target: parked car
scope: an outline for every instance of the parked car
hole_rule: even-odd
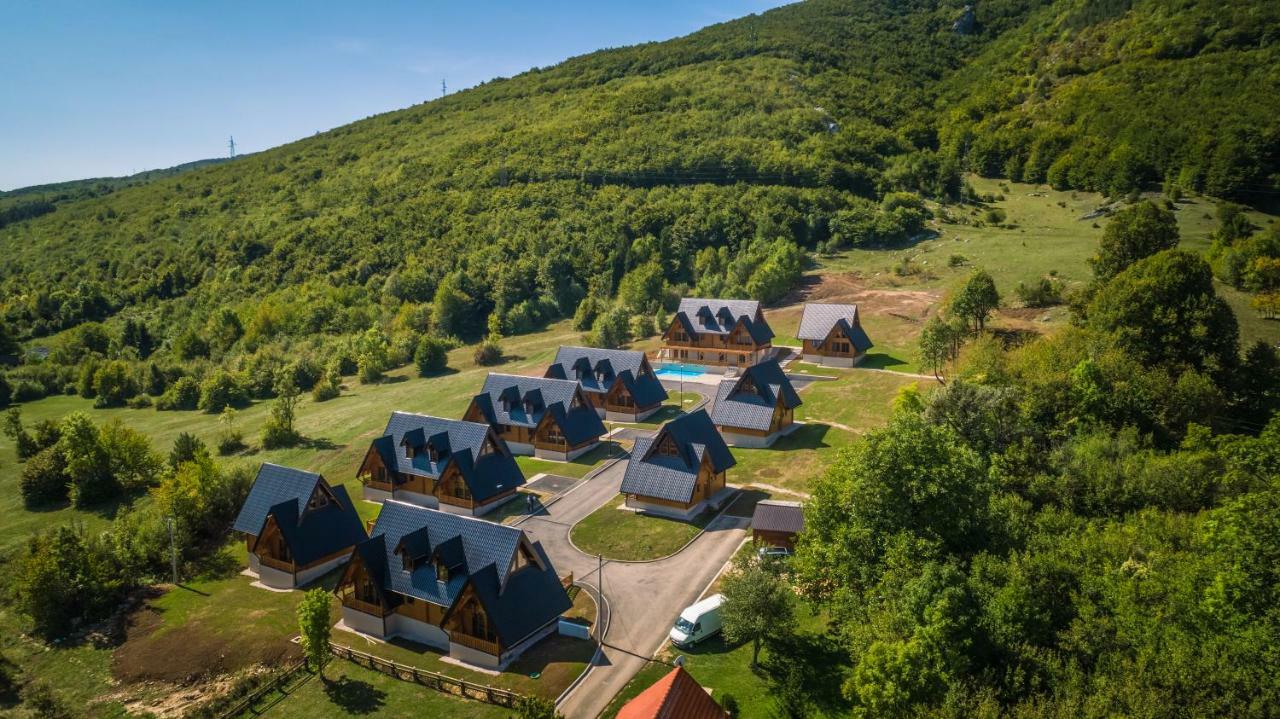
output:
[[[793,555],[793,550],[787,547],[771,546],[764,546],[757,549],[757,554],[760,559],[764,559],[775,558],[784,559]]]
[[[715,594],[688,607],[682,611],[669,634],[670,641],[677,646],[684,647],[692,646],[718,633],[722,627],[720,615],[720,608],[725,597],[721,594]]]

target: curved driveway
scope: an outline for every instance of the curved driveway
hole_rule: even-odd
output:
[[[603,591],[611,614],[603,653],[582,682],[562,701],[558,709],[570,719],[590,719],[599,715],[615,695],[659,649],[679,612],[695,601],[736,550],[745,535],[746,519],[722,515],[711,523],[688,547],[671,557],[651,562],[604,561]],[[576,581],[599,589],[598,558],[579,551],[568,541],[571,527],[618,494],[627,462],[625,458],[568,491],[541,512],[516,523],[534,540],[540,541],[560,574],[572,571]]]

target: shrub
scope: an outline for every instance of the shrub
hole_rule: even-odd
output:
[[[357,362],[357,377],[359,382],[363,384],[370,384],[380,382],[383,378],[383,368],[374,358],[368,355],[361,355]]]
[[[1062,304],[1062,283],[1048,278],[1041,278],[1030,285],[1019,282],[1015,289],[1015,294],[1025,307],[1045,307]]]
[[[427,376],[440,373],[447,368],[447,345],[443,340],[427,335],[420,337],[414,352],[413,360],[420,376]]]
[[[311,391],[316,383],[324,377],[324,369],[319,362],[309,357],[298,359],[288,365],[286,371],[290,375],[295,386],[302,391]]]
[[[207,446],[196,435],[186,432],[182,432],[176,437],[168,458],[169,466],[176,469],[184,463],[195,461],[199,458],[208,456]]]
[[[312,390],[313,400],[317,402],[323,402],[340,396],[341,381],[340,376],[336,369],[332,369],[323,380],[316,383]]]
[[[13,393],[12,388],[7,379],[3,374],[0,374],[0,408],[8,407]]]
[[[139,390],[128,363],[118,360],[104,363],[95,372],[92,380],[95,397],[94,408],[118,407],[137,394]]]
[[[27,402],[42,399],[47,395],[46,388],[40,384],[30,380],[19,380],[12,389],[11,401],[15,403]]]
[[[153,406],[153,402],[151,398],[145,394],[139,394],[129,400],[125,405],[132,409],[143,409]]]
[[[43,719],[70,719],[73,715],[70,711],[54,693],[48,684],[40,680],[33,680],[24,686],[20,693],[22,705],[29,709],[33,716]]]
[[[22,423],[20,409],[12,408],[5,415],[2,433],[14,442],[17,455],[20,460],[25,460],[35,455],[40,449],[35,437],[26,431]]]
[[[503,356],[500,344],[492,339],[487,339],[476,346],[473,358],[476,364],[483,366],[488,366],[497,364],[501,361]]]
[[[76,507],[85,507],[111,499],[119,495],[121,487],[110,471],[110,461],[102,441],[101,432],[85,412],[74,412],[64,417],[60,427],[61,435],[55,447],[66,460],[66,473],[70,486],[70,499]]]
[[[160,411],[171,410],[195,410],[199,404],[201,393],[200,386],[192,377],[181,377],[172,384],[155,403],[156,409]]]
[[[101,444],[107,460],[107,471],[123,491],[130,492],[140,490],[155,483],[163,471],[163,460],[152,448],[149,439],[141,433],[126,426],[118,420],[112,420],[103,425],[99,432]]]
[[[242,406],[248,402],[247,393],[234,374],[221,369],[213,373],[200,384],[200,395],[198,408],[208,413],[218,413],[229,406],[235,407]]]
[[[967,264],[968,258],[961,254],[951,254],[948,259],[948,268],[955,268]]]
[[[614,308],[598,316],[586,340],[589,345],[605,348],[616,348],[629,341],[630,325],[629,316],[623,308]]]
[[[997,225],[1003,224],[1007,218],[1007,214],[1003,209],[997,208],[989,208],[983,215],[985,221],[990,224]]]
[[[63,502],[67,500],[69,491],[65,461],[61,453],[52,447],[41,450],[29,458],[23,467],[19,480],[19,491],[26,506],[37,506]]]
[[[103,619],[114,609],[131,583],[121,572],[107,544],[98,536],[87,532],[82,526],[63,526],[46,533],[38,534],[29,540],[25,555],[18,561],[14,587],[15,603],[18,609],[31,618],[36,632],[48,638],[63,637],[82,623]]]
[[[298,389],[288,380],[280,389],[279,395],[273,404],[270,416],[263,428],[262,439],[263,448],[270,449],[296,445],[301,438],[294,426],[298,396]]]

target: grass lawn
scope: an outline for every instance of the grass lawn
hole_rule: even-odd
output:
[[[729,645],[718,635],[690,649],[675,650],[667,644],[659,655],[660,662],[650,662],[618,693],[603,714],[606,718],[615,716],[622,706],[671,670],[669,663],[679,654],[685,657],[684,667],[719,702],[728,694],[736,698],[742,719],[773,717],[772,680],[785,675],[787,666],[799,664],[810,694],[815,699],[814,716],[847,716],[850,708],[840,694],[840,686],[849,668],[849,657],[827,632],[825,616],[811,611],[802,602],[796,600],[796,636],[777,652],[762,650],[760,667],[754,669],[750,666],[751,644]]]
[[[655,428],[687,411],[702,399],[702,395],[692,391],[682,392],[678,391],[669,391],[668,399],[657,412],[640,422],[627,422],[609,421],[605,425],[611,429],[620,427]]]
[[[462,719],[502,719],[511,715],[509,710],[484,703],[457,698],[428,688],[401,681],[344,660],[334,660],[325,669],[326,682],[313,675],[289,689],[287,694],[274,693],[266,696],[254,711],[242,716],[251,717],[316,719],[362,715],[376,715],[382,717],[454,717]]]
[[[600,554],[609,559],[631,561],[657,559],[674,553],[696,536],[714,516],[715,512],[705,512],[690,522],[686,522],[619,509],[625,498],[620,495],[573,526],[570,538],[578,548],[589,554]]]
[[[575,478],[581,478],[602,464],[611,457],[618,456],[618,449],[609,442],[603,442],[601,445],[573,460],[564,462],[540,459],[530,456],[517,456],[516,460],[526,480],[530,479],[540,473],[545,473]]]
[[[838,450],[852,442],[855,436],[848,431],[818,423],[809,423],[789,435],[781,438],[772,447],[762,449],[730,448],[738,463],[729,470],[729,481],[738,486],[757,485],[768,489],[777,488],[790,493],[808,494],[812,479],[820,475]]]

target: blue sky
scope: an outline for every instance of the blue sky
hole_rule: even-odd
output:
[[[680,36],[707,25],[785,4],[783,0],[658,0],[607,2],[579,0],[366,2],[222,2],[191,0],[108,2],[45,0],[6,0],[0,32],[0,189],[85,177],[120,175],[225,154],[228,135],[234,135],[240,152],[258,151],[374,114],[438,97],[442,77],[451,91],[597,49]]]

